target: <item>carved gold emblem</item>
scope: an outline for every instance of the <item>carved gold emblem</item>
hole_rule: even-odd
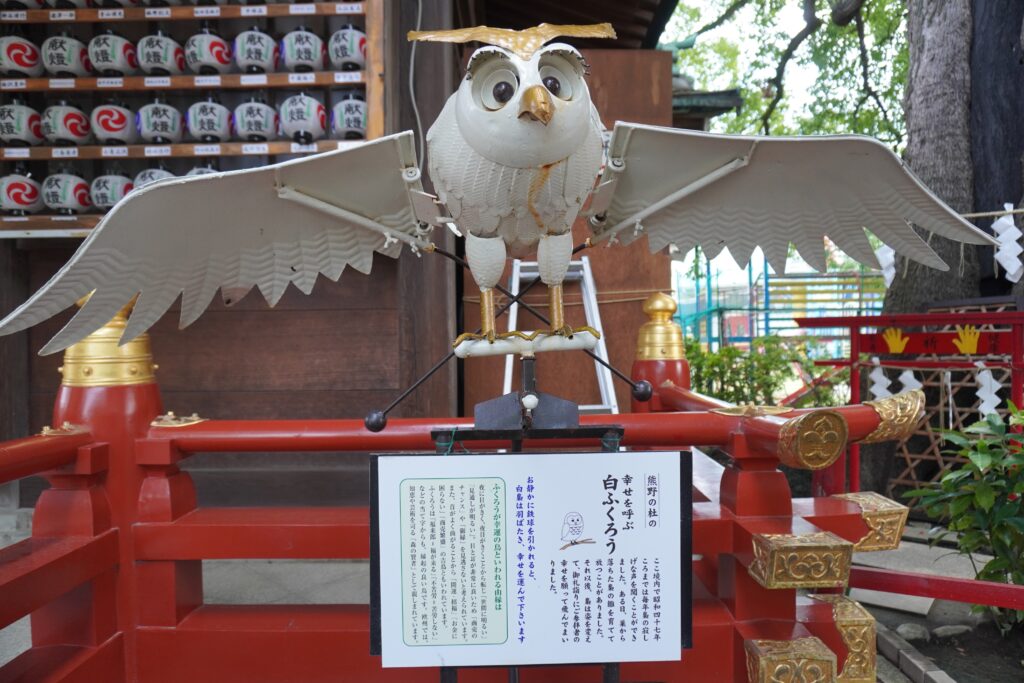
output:
[[[558,25],[543,23],[537,26],[522,30],[515,30],[480,26],[448,30],[420,31],[411,31],[406,35],[409,41],[419,41],[462,43],[477,41],[507,49],[515,53],[524,60],[529,60],[536,51],[546,43],[557,37],[606,38],[615,38],[616,34],[610,23],[583,25]]]
[[[822,641],[814,637],[808,637],[786,641],[764,640],[746,640],[744,644],[747,660],[748,680],[752,683],[833,683],[836,679],[836,656]]]
[[[856,492],[858,493],[836,494],[834,497],[850,501],[861,507],[861,515],[865,523],[869,528],[869,533],[858,541],[854,546],[854,550],[863,552],[889,550],[897,548],[909,515],[909,508],[874,492]]]
[[[813,594],[813,599],[832,604],[833,620],[847,650],[846,658],[837,680],[844,683],[874,683],[876,679],[877,656],[876,651],[876,627],[874,617],[860,604],[842,595],[828,594]]]
[[[847,422],[838,412],[831,410],[818,410],[813,412],[803,414],[784,423],[780,429],[777,452],[780,462],[793,468],[816,470],[830,466],[835,462],[846,447],[848,436]]]
[[[182,427],[196,424],[206,421],[206,418],[202,418],[195,413],[189,416],[177,416],[174,412],[170,412],[156,417],[150,424],[152,427]]]
[[[803,535],[777,534],[754,534],[752,541],[754,558],[748,569],[750,576],[767,589],[842,587],[848,583],[853,548],[852,544],[830,532],[817,532]]]
[[[871,443],[892,440],[902,440],[913,434],[924,415],[925,399],[924,393],[920,390],[914,390],[876,401],[865,401],[864,403],[872,407],[878,415],[880,420],[878,427],[861,441],[863,443]]]

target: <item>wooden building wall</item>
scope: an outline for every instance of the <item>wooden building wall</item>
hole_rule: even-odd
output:
[[[407,253],[397,260],[376,254],[370,276],[349,270],[335,283],[321,277],[310,297],[291,288],[273,310],[256,290],[229,308],[216,299],[208,311],[186,330],[177,330],[177,305],[150,330],[165,408],[184,415],[194,412],[211,419],[357,418],[384,406],[446,353],[455,330],[455,267],[441,258],[417,258]],[[201,504],[314,504],[366,498],[366,458],[345,454],[199,454],[185,464],[194,473]],[[0,372],[7,381],[0,396],[0,440],[37,432],[50,421],[62,354],[39,358],[35,353],[71,316],[69,311],[26,333],[0,339]],[[71,256],[79,241],[35,241],[0,244],[0,314],[6,314],[43,283]],[[386,4],[385,70],[366,75],[384,82],[388,133],[414,127],[408,91],[409,57],[405,32],[415,27],[418,6],[414,0]],[[438,115],[456,79],[452,46],[421,46],[417,58],[417,101],[426,126]],[[456,368],[453,364],[419,388],[392,416],[451,415],[457,408]],[[423,3],[423,26],[451,26],[451,9],[443,3]],[[20,504],[32,505],[44,483],[35,477],[21,482]]]
[[[637,330],[646,319],[641,308],[642,301],[653,291],[668,291],[671,286],[671,261],[666,255],[649,253],[646,237],[626,246],[601,244],[579,254],[589,256],[594,274],[600,311],[611,362],[627,373],[634,357]],[[664,51],[623,50],[587,50],[584,55],[591,66],[589,85],[592,98],[606,127],[610,129],[616,120],[667,126],[672,125],[671,54]],[[583,352],[543,354],[537,358],[538,385],[541,390],[584,404],[601,403],[593,362]],[[471,416],[474,404],[501,394],[505,359],[501,358],[483,358],[464,361],[464,411]],[[479,325],[479,292],[467,271],[464,275],[465,329],[474,331]],[[578,285],[567,285],[565,295],[567,321],[574,326],[584,325],[585,319]],[[546,313],[547,307],[547,289],[538,284],[524,299]],[[629,410],[629,387],[616,379],[616,392],[620,409]],[[519,329],[540,329],[543,325],[535,318],[520,308]],[[574,227],[575,244],[582,242],[589,232],[581,219]],[[498,330],[508,329],[503,316],[498,321]],[[513,381],[513,388],[518,388],[517,374]],[[508,266],[503,279],[506,283],[509,273]]]

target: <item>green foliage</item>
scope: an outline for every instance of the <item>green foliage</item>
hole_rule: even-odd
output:
[[[823,24],[796,48],[783,79],[784,96],[768,121],[771,134],[861,133],[874,136],[896,147],[901,146],[905,131],[902,108],[902,96],[909,63],[907,47],[905,0],[865,0],[858,19],[841,28],[830,21],[830,1],[817,0],[816,12]],[[713,119],[712,128],[720,133],[762,133],[762,117],[775,93],[771,81],[792,39],[804,26],[798,2],[783,0],[752,0],[721,26],[699,36],[693,48],[677,50],[677,70],[694,78],[696,88],[708,90],[740,88],[744,102],[741,110]],[[736,0],[681,0],[663,39],[669,41],[685,38],[722,15]]]
[[[966,461],[962,466],[946,473],[936,486],[906,492],[905,497],[916,498],[929,515],[947,523],[947,528],[933,528],[931,539],[934,544],[955,533],[959,553],[971,559],[978,579],[1024,585],[1024,513],[1021,498],[1024,493],[1024,437],[1012,428],[1024,426],[1024,414],[1011,404],[1008,422],[995,413],[961,431],[945,431],[944,437]],[[1024,624],[1024,610],[1003,610],[989,607],[993,611],[997,623],[1004,632],[1016,625]],[[979,567],[975,558],[976,553],[992,554],[993,558]]]
[[[796,377],[795,365],[807,363],[807,358],[798,347],[790,345],[777,336],[754,338],[749,352],[734,346],[725,346],[717,351],[704,350],[698,341],[691,338],[686,339],[686,355],[690,366],[691,382],[694,391],[733,403],[752,403],[760,405],[771,405],[775,403],[786,382]]]

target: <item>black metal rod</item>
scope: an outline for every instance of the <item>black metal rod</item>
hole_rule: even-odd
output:
[[[388,405],[382,412],[386,415],[433,375],[450,360],[455,354],[453,349]],[[524,302],[520,302],[521,297],[525,295],[539,280],[534,280],[526,285],[517,295],[513,296],[504,288],[499,285],[498,289],[504,295],[511,299],[496,312],[496,317],[502,315],[514,304],[518,302],[536,315],[535,311]],[[435,248],[436,252],[450,259],[464,267],[468,267],[468,262],[440,248]],[[586,247],[586,243],[583,243],[574,249],[574,253]],[[475,334],[480,334],[482,328],[478,328]],[[619,372],[612,367],[613,372]],[[546,318],[543,323],[548,324]],[[602,360],[594,356],[598,361]]]
[[[507,305],[498,312],[498,316],[513,304],[517,302],[544,324],[550,324],[550,320],[531,305],[524,301],[518,301],[525,293],[539,281],[539,279],[531,281],[522,291],[515,295],[498,283],[495,287],[502,295],[511,299]],[[617,377],[626,383],[633,389],[637,389],[637,384],[627,375],[600,357],[591,350],[583,349],[586,354],[609,370]],[[436,252],[450,259],[465,268],[470,268],[467,261],[443,249],[435,248]],[[572,253],[575,254],[590,246],[587,241],[575,246]]]

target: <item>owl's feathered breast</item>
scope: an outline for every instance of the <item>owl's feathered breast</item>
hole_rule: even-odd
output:
[[[492,161],[477,153],[461,134],[455,112],[454,97],[449,100],[427,135],[429,162],[428,172],[439,197],[460,229],[482,237],[501,236],[514,255],[529,250],[543,234],[560,234],[567,231],[592,190],[601,163],[602,151],[601,125],[595,110],[591,117],[590,128],[583,144],[565,159],[538,167],[515,168]]]

